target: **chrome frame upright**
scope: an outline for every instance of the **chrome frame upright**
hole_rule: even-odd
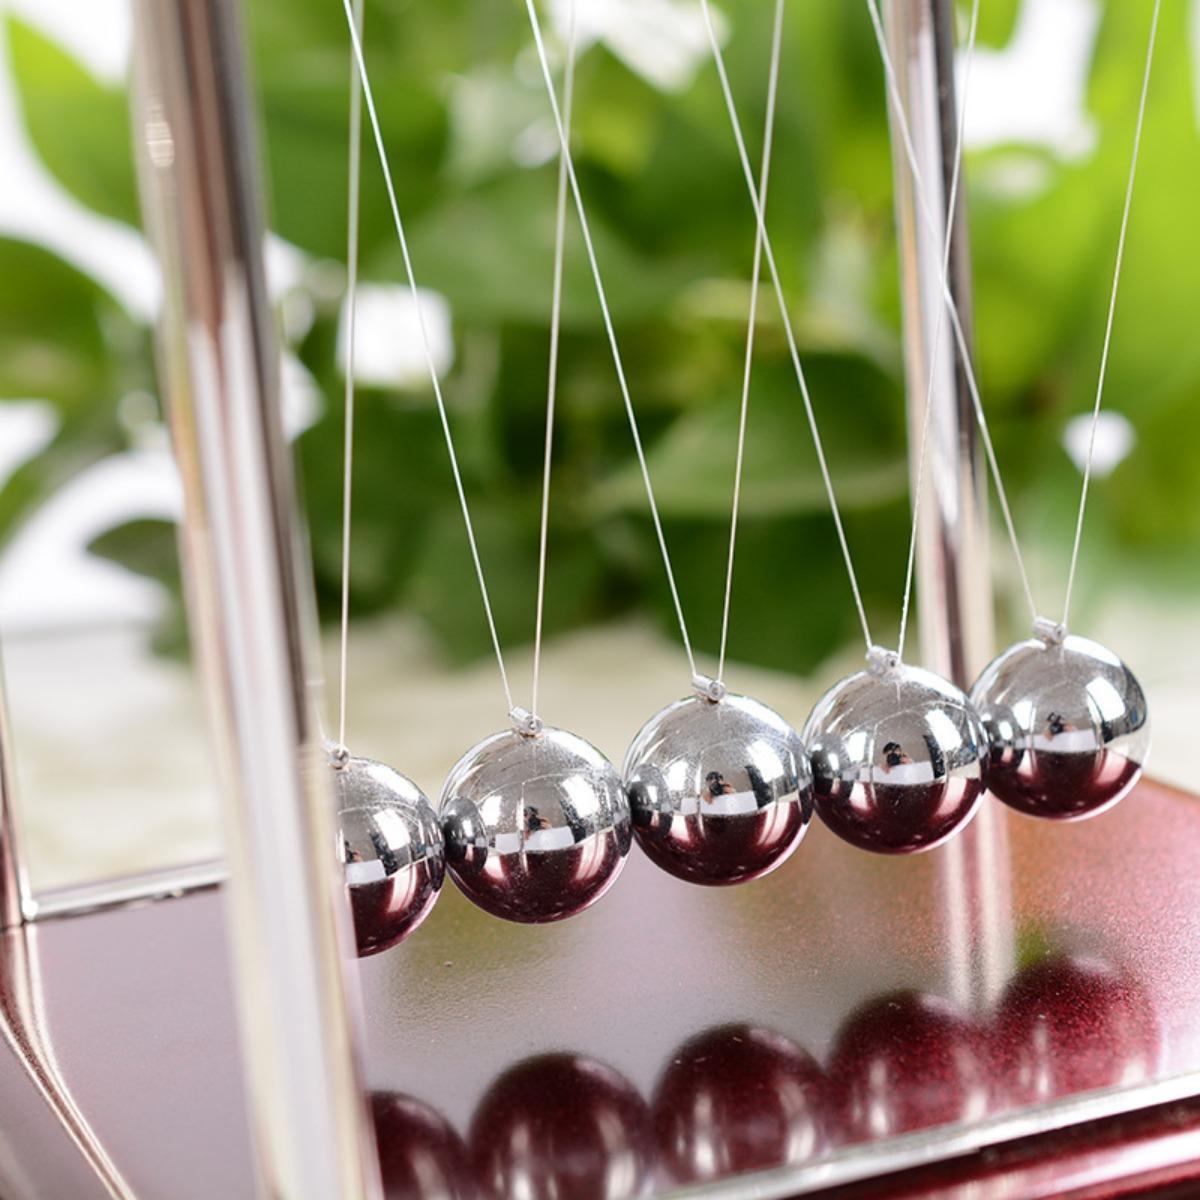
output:
[[[229,874],[225,890],[251,1120],[263,1194],[290,1200],[375,1200],[381,1193],[377,1155],[361,1078],[363,1035],[348,909],[335,838],[332,775],[316,719],[314,629],[309,575],[280,412],[279,351],[265,285],[258,155],[238,0],[135,0],[135,133],[146,223],[162,269],[163,303],[159,329],[160,376],[184,491],[183,555],[190,613],[217,751]]]

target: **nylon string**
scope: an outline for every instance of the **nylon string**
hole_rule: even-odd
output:
[[[746,433],[757,321],[763,245],[761,230],[756,228],[736,455],[735,472],[721,629],[717,681],[723,683],[726,660],[743,471]],[[785,0],[776,0],[765,115],[763,148],[759,180],[759,192],[764,210],[767,202],[780,65]]]
[[[930,355],[917,469],[913,490],[913,517],[911,526],[897,647],[897,655],[903,660],[914,580],[921,503],[928,451],[928,444],[937,364],[945,321],[946,307],[939,305]],[[973,0],[965,56],[963,84],[958,117],[951,184],[947,205],[946,228],[941,267],[942,286],[949,289],[949,272],[964,152],[965,121],[978,24],[980,0]]]
[[[790,354],[800,390],[817,458],[865,642],[869,650],[873,643],[863,601],[815,415],[770,237],[766,227],[762,204],[752,170],[717,34],[712,19],[708,0],[699,0],[750,198],[757,223],[757,229],[780,311]]]
[[[536,717],[539,711],[541,660],[548,537],[549,505],[552,469],[553,435],[557,392],[563,277],[566,209],[568,194],[566,157],[560,152],[556,201],[554,261],[543,473],[531,704],[531,713]],[[572,118],[576,49],[576,0],[569,0],[569,24],[563,88],[563,119],[569,142]]]
[[[1024,594],[1033,622],[1039,616],[1003,482],[977,384],[972,355],[966,339],[956,302],[947,281],[942,279],[943,300],[949,315],[965,373],[974,412]],[[900,135],[910,171],[912,175],[917,206],[928,229],[936,241],[938,234],[937,225],[930,207],[899,90],[894,66],[886,41],[880,16],[874,0],[865,0],[885,73],[888,96],[896,117],[896,127]]]
[[[404,225],[400,212],[391,171],[367,70],[350,0],[342,0],[359,79],[404,265],[408,285],[417,320],[422,349],[428,370],[449,459],[491,640],[500,675],[508,712],[512,712],[514,705],[493,611],[487,587],[440,381],[430,345],[427,328]]]
[[[653,523],[684,648],[693,677],[697,675],[694,655],[655,497],[645,453],[601,273],[560,107],[554,87],[539,20],[533,0],[526,0],[526,7],[558,138],[561,158],[566,170],[585,250],[597,295],[621,394],[630,427]]]
[[[346,746],[352,495],[355,389],[356,323],[361,175],[361,84],[351,55],[349,88],[348,185],[347,223],[346,353],[344,400],[343,490],[339,663],[338,746],[344,750]],[[362,33],[365,0],[354,0],[353,23],[360,37]]]
[[[1141,143],[1162,0],[1155,0],[1151,21],[1130,165],[1126,188],[1112,284],[1085,465],[1064,603],[1062,625],[1067,628],[1076,575],[1093,464],[1095,445],[1110,352],[1115,314]]]

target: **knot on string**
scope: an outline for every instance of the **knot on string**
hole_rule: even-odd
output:
[[[1035,637],[1049,646],[1061,645],[1069,633],[1065,624],[1042,617],[1036,617],[1033,626],[1033,633]]]
[[[720,703],[728,693],[726,687],[722,681],[696,672],[692,677],[692,686],[697,697],[710,703]]]
[[[542,732],[544,725],[540,717],[522,707],[513,707],[509,713],[509,718],[515,732],[523,737],[532,738],[536,737]]]
[[[901,657],[897,651],[873,644],[869,649],[866,655],[868,670],[872,675],[883,677],[895,672],[901,666]]]
[[[331,764],[335,769],[340,770],[345,768],[348,764],[350,760],[350,754],[348,749],[344,744],[332,742],[328,744],[328,751]]]

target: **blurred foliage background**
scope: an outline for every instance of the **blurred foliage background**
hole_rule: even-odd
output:
[[[453,345],[444,379],[502,639],[510,646],[532,638],[556,179],[546,105],[521,4],[481,0],[369,0],[366,49],[420,282],[447,301]],[[615,36],[588,41],[579,63],[573,140],[692,635],[701,651],[716,650],[753,239],[752,219],[711,63],[701,56],[669,81],[637,66]],[[889,641],[900,601],[908,518],[900,324],[889,146],[881,71],[862,4],[811,0],[790,5],[768,216],[871,615]],[[1065,426],[1092,402],[1150,10],[1148,0],[1102,4],[1084,95],[1094,143],[1069,155],[1041,142],[992,144],[967,156],[979,371],[1000,457],[1048,609],[1059,605],[1080,474],[1062,445]],[[1132,423],[1134,448],[1093,491],[1078,613],[1111,581],[1137,576],[1156,588],[1196,588],[1200,569],[1200,261],[1198,99],[1187,5],[1165,4],[1108,384],[1107,405]],[[322,612],[336,615],[340,544],[342,384],[338,347],[345,256],[348,47],[337,0],[249,0],[273,232],[298,250],[300,266],[279,300],[286,348],[314,384],[318,402],[298,440]],[[641,611],[671,630],[670,605],[592,286],[572,220],[566,274],[547,615],[551,634]],[[806,672],[855,635],[853,611],[774,301],[764,290],[754,379],[730,655],[743,660]],[[0,240],[0,398],[42,398],[58,411],[57,436],[0,491],[0,538],[8,538],[76,471],[128,446],[127,396],[155,391],[151,332],[98,284],[42,247]],[[352,593],[356,615],[399,609],[420,615],[451,662],[486,653],[486,632],[431,393],[419,370],[360,388]],[[27,132],[48,168],[85,205],[118,222],[139,223],[125,92],[96,79],[45,35],[12,17],[6,34]],[[753,158],[759,155],[771,13],[765,0],[723,0],[729,62]],[[377,162],[365,142],[361,250],[364,282],[395,287],[403,278]],[[109,530],[91,548],[178,590],[173,530],[150,518]],[[981,53],[1007,47],[1018,22],[1018,0],[982,0]],[[996,588],[1006,610],[1017,585],[998,536]],[[662,12],[695,21],[694,5],[663,0]],[[177,608],[162,645],[183,644]]]

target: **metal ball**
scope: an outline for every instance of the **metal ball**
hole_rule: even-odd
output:
[[[1059,639],[1032,638],[1011,647],[985,668],[971,692],[990,739],[990,759],[987,772],[989,790],[1005,804],[1030,815],[1068,821],[1096,815],[1122,800],[1139,778],[1148,751],[1150,733],[1146,700],[1138,681],[1118,657],[1093,641],[1069,634]]]
[[[643,727],[628,750],[623,771],[636,840],[656,866],[681,879],[703,885],[729,885],[761,877],[780,865],[799,845],[812,814],[811,775],[807,755],[798,734],[772,709],[748,697],[727,695],[717,703],[697,697],[684,698],[662,710]]]
[[[469,751],[453,768],[443,789],[440,810],[448,867],[455,882],[471,901],[492,915],[522,923],[547,923],[577,914],[600,898],[620,873],[631,843],[629,807],[620,778],[607,758],[583,739],[559,729],[544,727],[534,736],[508,731],[491,736]]]
[[[366,758],[349,758],[333,772],[336,786],[339,843],[352,910],[358,953],[362,957],[380,952],[404,940],[424,919],[434,904],[445,877],[442,835],[432,806],[416,785],[390,767]]]
[[[922,852],[946,840],[969,820],[981,799],[987,742],[983,726],[964,692],[933,672],[895,662],[884,669],[874,667],[838,682],[818,703],[801,734],[811,756],[816,810],[828,827],[841,838],[862,849],[891,854]]]

